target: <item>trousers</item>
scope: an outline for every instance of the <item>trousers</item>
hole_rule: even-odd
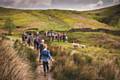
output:
[[[44,62],[43,60],[43,70],[45,73],[49,71],[49,63],[48,62]]]

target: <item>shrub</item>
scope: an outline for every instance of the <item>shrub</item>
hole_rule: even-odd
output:
[[[14,47],[17,52],[17,56],[18,54],[19,56],[20,57],[26,61],[29,61],[31,65],[33,70],[35,70],[37,66],[36,60],[37,58],[37,54],[36,53],[38,52],[36,52],[32,49],[28,47],[24,44],[23,44],[18,40],[16,40],[14,44]]]
[[[8,32],[8,34],[12,34],[12,32],[16,27],[12,20],[9,18],[7,18],[5,22],[4,27]]]
[[[120,69],[117,65],[117,64],[114,63],[109,61],[108,62],[105,62],[101,67],[99,71],[99,76],[103,78],[105,80],[120,80],[120,76],[119,78],[120,73]],[[109,62],[110,62],[111,63],[107,63]]]
[[[64,53],[65,54],[60,53],[60,54],[55,56],[56,62],[54,63],[53,70],[54,78],[57,80],[120,80],[120,76],[119,78],[120,72],[120,68],[119,64],[120,60],[119,55],[115,55],[108,53],[110,54],[98,52],[99,50],[100,49],[96,50],[94,51],[96,52],[90,53],[89,49],[88,52],[86,50],[84,55],[83,53],[82,55],[82,49],[81,52],[77,52],[71,55],[70,53],[69,55],[67,50],[63,51]],[[63,52],[59,50],[61,49],[57,49],[61,52]],[[57,52],[56,50],[55,52]]]

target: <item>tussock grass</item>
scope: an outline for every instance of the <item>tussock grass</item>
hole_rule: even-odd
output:
[[[91,47],[83,49],[76,49],[72,50],[68,49],[61,49],[61,47],[52,47],[51,45],[51,50],[53,51],[55,55],[54,54],[56,61],[54,64],[53,69],[54,78],[57,80],[118,80],[120,79],[118,75],[120,75],[120,64],[119,66],[120,59],[120,55],[118,54],[114,54],[116,53],[112,54],[108,52],[110,51],[107,51],[107,49],[100,48],[95,47]],[[52,50],[58,50],[58,52],[55,52]]]
[[[10,46],[9,42],[5,41],[0,41],[0,46],[1,44],[0,49],[0,80],[33,80],[33,75],[31,69],[30,71],[30,67],[29,64],[18,56],[16,52],[15,52],[13,48],[11,48],[11,44]]]

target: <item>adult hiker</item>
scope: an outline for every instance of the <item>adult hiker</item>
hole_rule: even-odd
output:
[[[28,36],[27,33],[24,32],[21,37],[22,37],[22,42],[26,44]]]
[[[66,33],[64,33],[63,36],[63,42],[66,42],[68,38]]]
[[[58,43],[60,40],[61,34],[59,33],[58,32],[57,37]]]
[[[41,53],[44,48],[44,43],[45,45],[44,40],[45,39],[42,39],[40,44],[39,45],[39,55],[41,60]]]
[[[39,47],[37,36],[35,36],[34,39],[34,49],[38,50],[38,45]]]
[[[27,38],[27,37],[26,33],[23,33],[22,36],[22,42],[25,43],[25,42]]]
[[[52,37],[51,31],[48,31],[47,33],[47,37],[48,37],[50,41],[51,39],[51,35]]]
[[[53,59],[51,55],[49,50],[47,48],[47,44],[44,44],[43,47],[43,51],[42,49],[40,58],[42,62],[43,66],[44,76],[46,76],[46,75],[49,71],[49,62],[50,60],[53,61]]]
[[[30,46],[32,46],[33,38],[31,33],[30,32],[27,38],[27,44]]]
[[[41,39],[40,35],[38,36],[36,36],[34,40],[34,47],[35,49],[39,50],[40,45],[41,41]]]
[[[40,44],[39,45],[40,52],[44,49],[43,45],[45,44],[44,41],[45,43],[44,39],[42,39]]]

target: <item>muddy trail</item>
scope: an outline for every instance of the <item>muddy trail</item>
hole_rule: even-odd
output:
[[[37,74],[37,79],[35,80],[55,80],[52,78],[52,74],[50,73],[49,73],[45,76],[44,77],[43,69],[42,65],[39,65],[36,70]]]
[[[44,77],[43,66],[41,63],[39,63],[36,69],[37,76],[36,80],[54,80],[52,76],[52,73],[51,72],[47,73],[46,77],[45,75]],[[49,67],[51,67],[52,63],[49,63]],[[31,46],[30,48],[34,50],[34,47]]]

